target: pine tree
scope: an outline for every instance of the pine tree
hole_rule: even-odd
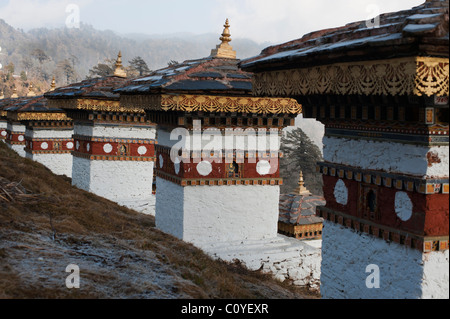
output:
[[[103,77],[110,76],[114,74],[115,66],[116,61],[112,59],[105,59],[105,63],[99,63],[91,69],[89,70],[89,74],[86,79],[90,79],[98,77]]]
[[[315,195],[323,195],[323,183],[321,174],[316,173],[316,167],[318,162],[322,161],[322,155],[320,150],[303,131],[300,127],[285,133],[281,140],[281,152],[283,153],[283,157],[280,162],[280,171],[281,177],[285,180],[281,190],[282,193],[289,193],[295,190],[298,185],[298,180],[299,172],[303,171],[305,183],[306,187]]]
[[[129,62],[131,69],[132,69],[139,73],[139,76],[142,76],[151,73],[151,72],[146,62],[139,56],[137,57],[136,57],[130,61]]]
[[[71,62],[67,59],[64,60],[59,62],[57,66],[57,70],[61,75],[63,77],[67,84],[71,83],[76,80],[77,74],[73,67],[72,66]]]

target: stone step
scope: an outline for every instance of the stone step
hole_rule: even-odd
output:
[[[212,256],[228,261],[232,261],[236,259],[246,263],[249,268],[254,268],[259,269],[263,260],[274,262],[288,260],[300,259],[301,253],[312,248],[308,243],[285,237],[278,237],[274,239],[262,241],[254,241],[240,242],[213,244],[204,246],[203,249]]]

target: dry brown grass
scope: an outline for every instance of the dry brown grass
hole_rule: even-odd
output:
[[[153,217],[140,214],[71,186],[70,179],[54,175],[42,165],[26,159],[21,158],[0,142],[0,177],[10,182],[19,183],[29,194],[40,194],[30,199],[10,202],[0,200],[0,298],[176,298],[213,298],[217,299],[254,298],[279,299],[318,298],[313,294],[275,281],[262,273],[249,271],[237,264],[230,264],[213,260],[198,249],[157,230]],[[83,283],[81,289],[70,290],[65,287],[65,266],[74,262],[81,264]]]

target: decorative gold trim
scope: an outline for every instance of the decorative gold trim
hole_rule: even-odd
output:
[[[449,92],[449,58],[419,57],[408,57],[388,60],[342,63],[300,69],[255,73],[253,80],[253,93],[258,96],[288,96],[322,94],[353,95],[387,95],[448,96]]]
[[[240,113],[263,114],[302,114],[302,107],[296,100],[288,98],[266,98],[244,97],[213,96],[205,95],[166,95],[157,96],[146,95],[130,96],[122,96],[121,100],[123,107],[128,108],[138,107],[146,110],[159,111],[205,112],[216,113]]]
[[[137,113],[142,114],[146,112],[141,108],[137,108],[132,106],[127,108],[121,106],[121,103],[118,101],[98,100],[94,99],[60,99],[54,100],[50,99],[48,102],[49,107],[53,108],[72,109],[92,111],[116,112],[125,113]]]
[[[16,120],[21,121],[33,120],[38,121],[71,121],[71,119],[67,117],[68,116],[64,113],[48,113],[26,112],[22,112],[24,113],[19,112],[18,114],[17,112]]]

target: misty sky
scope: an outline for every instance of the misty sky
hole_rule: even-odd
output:
[[[43,27],[51,28],[65,26],[67,21],[73,21],[74,14],[79,14],[79,21],[100,30],[111,30],[123,34],[129,33],[166,34],[185,32],[197,34],[210,33],[221,34],[226,17],[230,19],[232,38],[249,38],[259,42],[281,43],[298,38],[307,33],[321,29],[339,26],[355,21],[370,19],[378,14],[406,9],[422,4],[426,0],[189,0],[37,0],[0,0],[0,18],[14,27],[26,30]]]

